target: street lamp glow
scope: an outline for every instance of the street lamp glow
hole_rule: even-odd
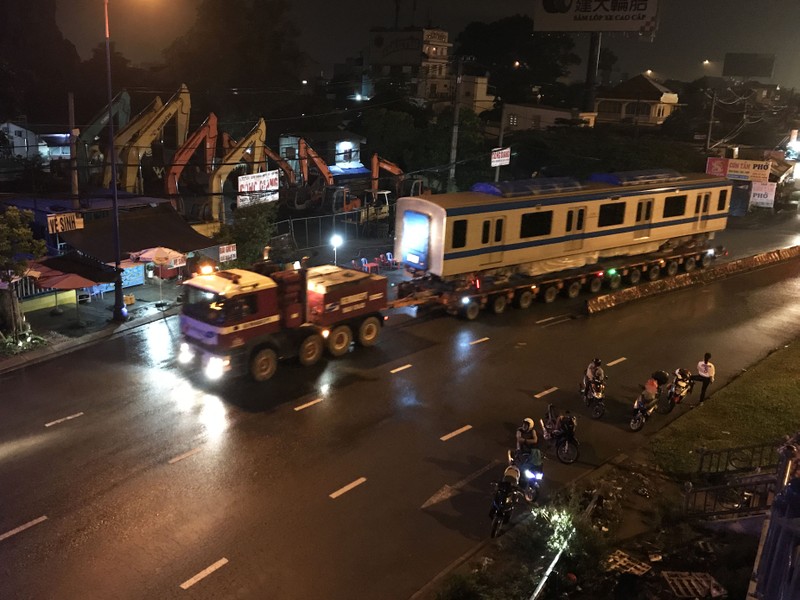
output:
[[[334,264],[338,266],[337,253],[338,248],[342,246],[343,242],[342,236],[338,234],[334,234],[330,239],[330,243],[333,248],[334,252]]]
[[[707,59],[706,59],[702,61],[704,65],[709,65],[710,63],[711,62]]]
[[[653,71],[651,69],[647,69],[645,72],[648,76],[652,75]]]

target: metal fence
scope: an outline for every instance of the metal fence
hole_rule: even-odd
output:
[[[778,488],[777,477],[772,474],[744,478],[722,485],[693,489],[688,492],[685,497],[685,513],[688,518],[710,518],[741,517],[765,513],[771,505]]]
[[[24,277],[19,280],[11,284],[19,300],[23,300],[51,293],[54,290],[47,288],[40,288],[35,285],[36,279],[29,277]]]
[[[750,472],[760,469],[776,469],[781,461],[778,449],[782,442],[771,442],[765,444],[716,450],[710,450],[702,449],[698,450],[699,459],[698,470],[699,474]]]
[[[393,230],[393,210],[377,212],[373,207],[365,207],[357,210],[332,214],[287,219],[276,223],[276,235],[284,235],[288,233],[297,249],[311,249],[330,245],[330,239],[333,234],[340,234],[344,241],[369,238],[390,238]]]

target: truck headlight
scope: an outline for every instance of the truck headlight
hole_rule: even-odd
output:
[[[184,342],[180,346],[178,358],[179,363],[184,364],[188,364],[193,360],[195,356],[193,351],[189,344]]]
[[[226,369],[230,364],[230,359],[211,356],[208,361],[205,368],[205,374],[208,379],[216,380],[222,377]]]

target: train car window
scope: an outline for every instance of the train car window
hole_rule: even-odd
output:
[[[643,201],[639,201],[637,204],[636,221],[637,222],[641,221],[642,215],[642,211],[644,203]]]
[[[583,230],[584,226],[584,209],[582,208],[578,210],[578,211],[576,227],[576,230],[581,231]]]
[[[452,235],[452,248],[462,248],[466,246],[467,234],[467,220],[462,219],[454,221]]]
[[[552,229],[552,221],[553,211],[538,212],[523,214],[521,219],[520,234],[520,238],[526,238],[544,236],[550,234]]]
[[[722,211],[726,210],[727,198],[727,190],[721,190],[719,195],[717,209],[718,211]]]
[[[494,242],[496,243],[502,241],[503,237],[504,220],[505,219],[501,218],[496,220],[495,227],[495,231]]]
[[[490,220],[483,220],[482,231],[481,244],[488,244],[490,239]]]
[[[570,232],[572,230],[573,220],[573,211],[571,210],[567,212],[566,232]]]
[[[701,198],[702,197],[698,194],[696,198],[695,211],[695,215],[698,215],[700,212]]]
[[[666,197],[663,210],[663,218],[675,217],[684,215],[686,211],[686,206],[687,196],[685,195]]]
[[[605,227],[622,224],[624,221],[626,202],[616,202],[605,204],[600,206],[598,220],[598,227]]]
[[[707,213],[709,210],[710,197],[710,193],[706,193],[703,197],[703,213]]]

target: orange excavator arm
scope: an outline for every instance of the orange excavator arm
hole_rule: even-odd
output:
[[[214,113],[210,113],[204,122],[187,140],[185,144],[178,149],[168,170],[165,179],[166,194],[173,195],[178,195],[178,182],[181,174],[192,156],[204,141],[204,163],[206,172],[211,172],[217,145],[218,131],[218,119]]]
[[[188,89],[184,83],[175,95],[154,115],[131,141],[123,149],[120,153],[120,160],[122,167],[119,174],[121,188],[127,191],[143,191],[136,189],[140,162],[143,155],[150,150],[153,143],[161,136],[165,126],[174,117],[176,121],[176,146],[181,147],[186,141],[191,103]]]
[[[311,161],[319,172],[321,177],[324,179],[325,185],[330,186],[334,185],[334,177],[325,163],[322,159],[308,144],[305,140],[301,138],[298,143],[298,152],[301,170],[304,185],[308,185],[309,169],[308,161]]]
[[[135,117],[129,121],[127,125],[114,134],[114,156],[118,160],[123,149],[130,143],[132,139],[138,135],[155,114],[162,110],[164,104],[160,97],[156,96],[149,106]],[[105,166],[103,176],[103,187],[110,188],[112,178],[110,155],[105,160]]]
[[[251,158],[248,162],[252,174],[264,170],[264,166],[266,131],[266,123],[262,117],[253,129],[229,151],[225,155],[220,166],[211,173],[209,186],[212,200],[212,217],[215,221],[224,222],[224,213],[221,209],[223,183],[234,168],[243,160],[249,149]]]
[[[400,167],[390,161],[382,158],[376,153],[372,155],[371,164],[371,189],[376,192],[379,188],[379,180],[380,170],[382,169],[400,178],[404,176],[404,173]]]
[[[296,174],[287,161],[267,146],[265,146],[264,151],[267,157],[274,161],[286,176],[288,185],[293,186],[296,184]]]

